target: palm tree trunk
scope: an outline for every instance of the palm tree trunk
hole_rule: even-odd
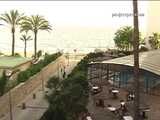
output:
[[[139,120],[139,111],[140,99],[139,86],[140,88],[139,81],[139,32],[138,17],[138,5],[137,0],[133,0],[133,7],[134,23],[134,33],[133,37],[134,39],[133,46],[134,52],[133,50],[134,54],[134,82],[135,94],[134,109],[134,120]]]
[[[16,28],[12,27],[12,32],[11,30],[12,34],[12,51],[11,55],[14,56],[15,43],[15,29]]]
[[[27,45],[27,41],[25,39],[25,43],[24,52],[24,56],[27,57],[26,52]]]
[[[35,31],[34,34],[35,35],[34,40],[34,58],[37,58],[37,31]]]

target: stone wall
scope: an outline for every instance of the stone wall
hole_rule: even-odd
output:
[[[13,71],[14,70],[20,69],[18,70],[23,71],[25,70],[29,67],[30,67],[32,63],[31,59],[30,61],[26,62],[15,67],[14,67]]]
[[[57,71],[59,66],[65,65],[65,58],[63,56],[59,57],[56,61],[54,61],[44,68],[38,73],[30,78],[30,79],[25,82],[20,84],[11,90],[11,95],[13,108],[15,106],[28,96],[31,92],[37,88],[37,86],[41,86],[42,84],[42,79],[45,83],[50,77],[52,77],[55,72]],[[0,119],[1,117],[1,116],[5,113],[9,111],[9,93],[4,94],[1,98],[0,96]]]

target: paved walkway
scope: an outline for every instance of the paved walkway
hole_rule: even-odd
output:
[[[127,91],[122,88],[118,88],[119,92],[118,99],[113,99],[112,94],[109,94],[109,89],[111,86],[112,85],[108,85],[103,87],[103,91],[102,92],[97,94],[93,96],[90,95],[89,100],[88,109],[92,116],[93,116],[93,120],[119,120],[119,118],[114,114],[107,110],[107,105],[109,104],[116,108],[120,108],[120,100],[122,100],[126,101],[126,97]],[[160,113],[159,115],[160,107],[160,96],[158,96],[147,94],[141,93],[140,96],[140,106],[147,107],[151,108],[150,109],[150,111],[146,112],[147,117],[148,118],[143,120],[160,120]],[[133,115],[133,102],[126,102],[126,103],[128,110],[128,115],[129,113],[132,117]],[[96,106],[94,101],[100,99],[100,98],[104,100],[105,107],[104,108]]]
[[[46,100],[44,98],[45,93],[46,92],[42,91],[42,86],[37,86],[37,88],[26,98],[16,107],[12,109],[13,119],[11,120],[39,120],[40,118],[46,110],[48,106],[48,104]],[[76,59],[76,60],[72,58],[72,59],[69,60],[69,65],[66,66],[66,74],[70,73],[72,70],[76,65],[80,59]],[[2,120],[10,120],[10,113],[8,113],[2,118],[0,119]],[[26,109],[23,110],[20,106],[22,106],[23,101],[26,105]],[[37,94],[36,95],[36,99],[33,99],[33,93]],[[55,74],[54,72],[55,76],[59,74],[62,77],[62,76],[63,75],[58,73],[58,70]],[[67,59],[66,62],[67,64]]]
[[[108,86],[103,86],[103,88],[102,92],[95,95],[90,95],[89,100],[88,109],[89,111],[92,115],[94,120],[118,120],[117,117],[118,116],[114,116],[116,115],[112,113],[107,109],[107,105],[109,104],[116,108],[119,108],[120,106],[120,100],[124,100],[125,98],[125,96],[126,92],[122,90],[119,89],[120,93],[120,96],[119,94],[118,99],[113,99],[113,98],[112,94],[110,94],[108,93],[110,86],[111,85],[106,85]],[[95,105],[95,101],[99,99],[103,99],[104,101],[105,106],[104,108],[100,107],[98,107]]]

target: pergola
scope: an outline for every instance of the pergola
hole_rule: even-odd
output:
[[[101,62],[93,62],[89,63],[88,74],[88,78],[91,82],[95,82],[100,84],[103,85],[108,82],[112,82],[112,84],[116,86],[121,87],[127,88],[128,87],[133,86],[133,70],[134,62],[133,55],[131,55],[127,56],[113,59],[106,60]],[[146,92],[150,92],[151,94],[151,89],[157,87],[159,84],[160,86],[160,49],[156,50],[139,53],[140,72],[140,82],[141,88]]]

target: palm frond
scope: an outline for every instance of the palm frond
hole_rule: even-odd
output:
[[[19,24],[22,19],[24,15],[25,14],[21,14],[16,10],[11,10],[8,14],[7,12],[3,14],[1,14],[0,19],[1,20],[7,23],[8,24],[12,25],[10,26],[15,26]]]
[[[33,15],[30,17],[25,18],[21,24],[21,32],[27,30],[25,31],[30,31],[30,30],[34,32],[37,32],[39,30],[45,30],[49,32],[51,29],[52,31],[51,27],[52,29],[51,25],[49,25],[48,21],[43,18],[45,17],[38,15],[33,16],[35,15]]]
[[[29,34],[28,36],[26,32],[25,34],[22,34],[20,38],[20,40],[25,41],[33,40]]]
[[[3,13],[0,17],[1,20],[9,24],[11,24],[11,20],[9,15],[6,13],[4,15]]]

